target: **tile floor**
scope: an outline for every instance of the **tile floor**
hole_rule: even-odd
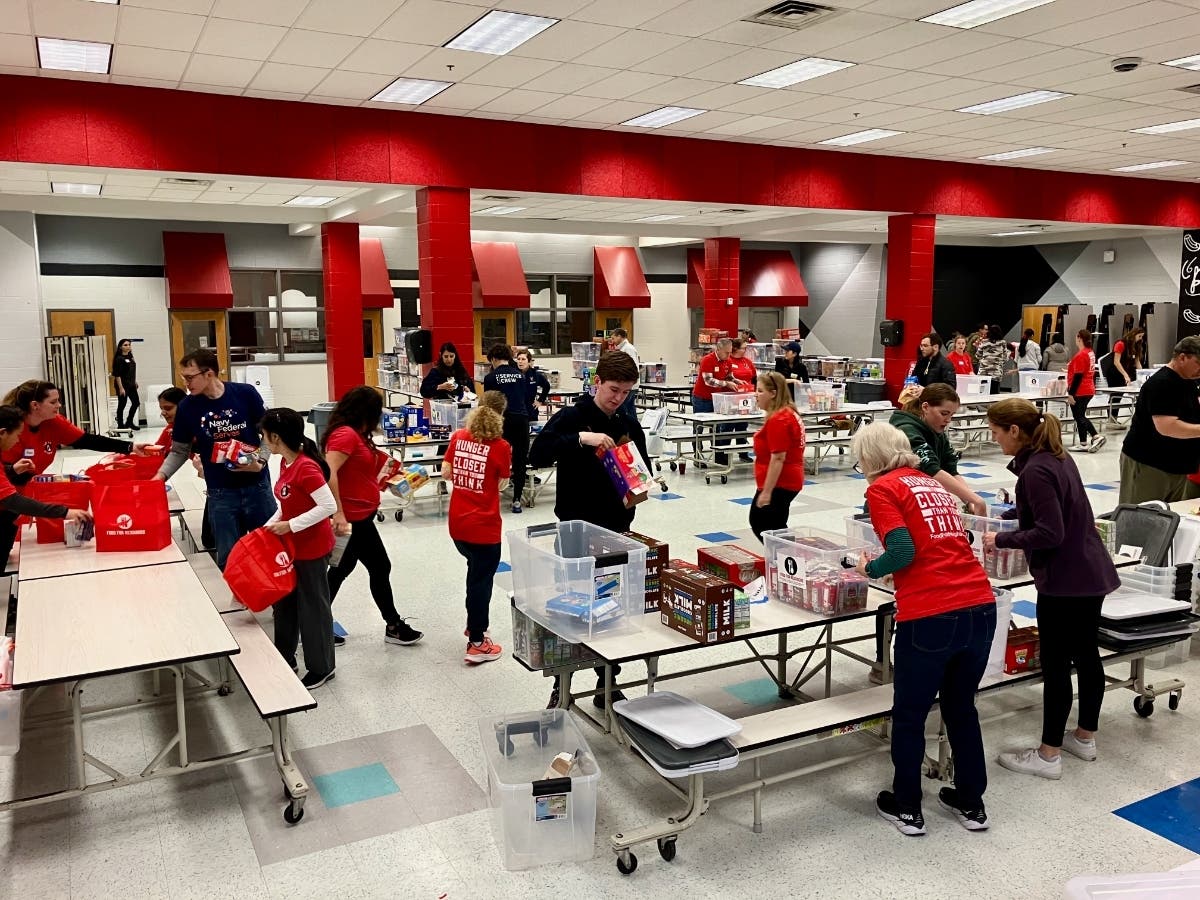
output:
[[[399,524],[390,519],[379,527],[390,550],[400,610],[428,635],[417,647],[387,646],[362,573],[351,576],[334,608],[350,637],[338,654],[338,678],[317,692],[319,709],[293,718],[293,741],[313,787],[303,823],[283,826],[281,789],[270,761],[260,760],[0,816],[0,898],[278,898],[647,897],[685,890],[692,897],[1057,897],[1073,875],[1166,870],[1196,860],[1200,813],[1195,805],[1200,704],[1188,691],[1178,712],[1162,708],[1149,720],[1135,717],[1126,691],[1107,696],[1097,763],[1068,762],[1061,783],[1034,781],[991,766],[987,801],[994,828],[970,835],[927,802],[928,837],[907,839],[873,815],[873,797],[891,778],[886,753],[782,785],[764,798],[764,834],[750,833],[750,800],[739,797],[713,806],[700,824],[680,838],[676,862],[664,864],[651,847],[640,850],[641,867],[630,879],[618,875],[606,843],[612,833],[673,814],[679,804],[650,771],[587,725],[583,727],[603,772],[593,860],[514,873],[502,870],[490,829],[477,719],[487,715],[540,709],[550,683],[508,659],[474,670],[462,663],[463,567],[431,500],[423,500]],[[675,501],[639,506],[636,530],[669,541],[673,555],[687,557],[709,540],[744,539],[747,509],[732,502],[753,494],[751,475],[742,469],[725,485],[705,485],[702,472],[672,473],[663,469]],[[107,760],[127,770],[142,766],[172,725],[167,710],[143,710],[88,721],[89,740]],[[190,729],[199,754],[266,742],[266,730],[240,689],[228,698],[211,697],[193,705]],[[0,796],[37,793],[61,786],[70,734],[49,728],[27,733],[21,755],[0,761]],[[796,500],[790,522],[835,529],[860,501],[864,487],[845,459],[828,461]],[[757,669],[746,667],[689,679],[686,693],[736,717],[779,703]],[[989,698],[983,704],[988,755],[1033,741],[1040,727],[1037,711],[1012,712],[1040,697],[1033,688]],[[1098,511],[1114,505],[1119,435],[1098,455],[1074,455]],[[766,772],[872,745],[870,736],[854,735],[767,761]],[[964,467],[982,492],[1012,486],[1002,456],[973,451]],[[88,701],[116,700],[146,689],[148,681],[126,676],[91,684]],[[491,633],[507,648],[512,630],[504,596],[512,575],[497,575]],[[552,520],[553,494],[548,490],[537,507],[505,520],[513,528]],[[833,673],[835,692],[864,686],[865,671],[839,659]],[[1200,683],[1200,652],[1166,671]],[[44,709],[63,702],[59,688],[38,699]]]

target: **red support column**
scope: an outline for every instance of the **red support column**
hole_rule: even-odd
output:
[[[901,347],[885,347],[885,375],[893,400],[899,392],[910,367],[916,360],[921,337],[932,329],[932,307],[936,216],[924,214],[892,215],[888,221],[886,318],[903,320],[904,338]]]
[[[323,224],[321,230],[328,385],[329,399],[337,400],[348,390],[363,383],[363,317],[359,228],[357,223],[338,222]]]
[[[705,256],[704,307],[704,327],[723,329],[732,337],[736,336],[738,325],[738,305],[740,294],[740,238],[716,238],[705,240],[704,247]]]
[[[469,372],[473,369],[475,340],[472,292],[472,256],[470,226],[470,193],[467,189],[428,187],[416,191],[421,327],[431,330],[434,357],[443,342],[453,342]]]

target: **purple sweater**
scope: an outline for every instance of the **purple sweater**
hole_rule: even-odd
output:
[[[1069,456],[1059,459],[1048,451],[1023,449],[1007,467],[1018,476],[1015,499],[1019,530],[997,534],[997,547],[1021,549],[1025,552],[1038,593],[1054,596],[1105,596],[1120,585],[1115,567],[1096,530],[1092,510],[1075,463]]]

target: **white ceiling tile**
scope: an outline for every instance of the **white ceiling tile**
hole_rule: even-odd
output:
[[[516,48],[512,53],[519,56],[562,61],[573,61],[580,55],[621,37],[625,30],[619,28],[591,23],[567,20],[557,23]]]
[[[409,0],[375,31],[373,37],[410,43],[441,46],[486,13],[480,7],[438,0]]]
[[[624,71],[577,89],[574,93],[582,95],[617,100],[626,100],[641,92],[652,88],[669,80],[668,76],[629,71]]]
[[[433,48],[385,40],[370,39],[365,41],[344,60],[340,63],[339,70],[377,74],[389,74],[394,78],[428,54]]]
[[[584,87],[617,74],[617,71],[613,69],[571,64],[562,64],[546,73],[525,83],[523,87],[529,90],[550,92],[560,94],[570,94]]]
[[[206,16],[212,12],[214,0],[122,0],[121,7],[142,8]]]
[[[742,51],[690,73],[693,77],[715,81],[735,83],[796,61],[795,54],[779,51],[756,48]]]
[[[405,0],[371,0],[367,2],[347,2],[343,0],[311,0],[294,27],[318,31],[365,37],[370,35],[402,5]]]
[[[742,51],[743,48],[733,45],[696,39],[677,46],[647,59],[631,67],[637,70],[676,76],[690,75],[696,71]]]
[[[473,73],[487,66],[495,58],[491,55],[460,50],[448,49],[439,47],[433,49],[403,71],[404,76],[409,77],[455,82],[465,79]]]
[[[193,55],[182,80],[184,83],[232,88],[245,88],[262,65],[258,61],[200,54]]]
[[[678,6],[681,0],[638,0],[634,2],[627,0],[593,0],[572,17],[579,20],[629,28],[638,27],[674,7]]]
[[[31,181],[11,181],[0,178],[0,194],[47,194],[51,191],[48,183],[35,182]]]
[[[308,94],[304,93],[298,93],[257,89],[252,86],[245,90],[243,96],[294,102],[299,102],[304,100]]]
[[[1074,46],[1075,42],[1048,38],[1051,33],[1079,22],[1094,18],[1120,17],[1131,5],[1129,0],[1057,0],[1052,3],[989,23],[979,27],[989,32],[1016,37],[1034,37],[1038,40],[1065,46]],[[1109,31],[1103,31],[1104,35],[1114,33]],[[1126,25],[1130,29],[1138,25]]]
[[[114,52],[111,68],[112,74],[142,78],[150,78],[176,82],[181,78],[190,58],[189,53],[172,50],[164,50],[128,45],[119,45]]]
[[[110,43],[115,39],[119,7],[106,3],[81,2],[77,0],[38,0],[32,5],[34,33],[38,36]]]
[[[216,0],[212,13],[216,17],[289,27],[292,26],[308,4],[309,0],[255,0],[249,3],[244,0]]]
[[[736,109],[741,103],[765,96],[774,96],[776,105],[784,105],[779,91],[736,84],[727,84],[686,98],[682,105],[705,109],[720,109],[731,108],[731,111],[741,111]]]
[[[599,65],[616,68],[626,68],[681,45],[688,40],[684,37],[640,30],[630,30],[623,33],[620,37],[592,49],[578,56],[572,61],[588,65]]]
[[[1048,45],[1023,41],[1016,41],[1011,44],[1002,45],[982,55],[975,69],[967,68],[971,59],[949,61],[930,68],[940,74],[955,75],[967,75],[985,81],[998,81],[1034,88],[1044,87],[1046,73],[1065,70],[1087,71],[1096,66],[1108,67],[1108,60],[1096,54],[1072,48],[1053,48]],[[1024,47],[1031,51],[1030,56],[1020,57]]]
[[[615,125],[652,111],[655,107],[651,104],[640,103],[635,101],[623,100],[615,102],[611,102],[606,104],[578,117],[580,120],[605,125]]]
[[[631,99],[663,105],[680,105],[687,98],[722,86],[716,83],[686,78],[671,78],[661,84],[632,96]]]
[[[1020,59],[1037,52],[1019,49],[1020,43],[1005,37],[972,30],[959,32],[914,46],[908,46],[873,60],[879,65],[926,71],[931,71],[934,65],[950,60],[978,59],[982,65],[989,52],[994,52],[1003,45],[1015,45],[1006,51],[1010,54],[1021,52]]]
[[[512,116],[527,114],[557,99],[558,95],[530,90],[516,89],[507,92],[479,107],[480,111],[497,115]]]
[[[644,27],[648,30],[694,37],[699,37],[759,11],[764,8],[761,0],[686,0],[663,14],[644,23]]]
[[[871,62],[887,54],[928,44],[946,36],[944,27],[921,22],[905,22],[889,29],[866,36],[832,48],[832,54],[834,58],[852,62]]]
[[[812,55],[828,55],[829,49],[885,31],[901,24],[902,20],[890,16],[859,12],[847,12],[812,26],[792,32],[782,28],[783,36],[769,44],[769,48],[794,52],[799,56]]]
[[[269,57],[274,62],[319,67],[334,68],[354,50],[362,42],[358,37],[297,29],[290,29]]]
[[[466,82],[506,87],[518,87],[558,66],[555,61],[518,57],[507,55],[496,58],[464,79]]]
[[[864,101],[849,105],[843,105],[837,108],[814,114],[809,117],[814,121],[829,123],[841,123],[855,126],[852,130],[864,130],[872,126],[871,122],[873,115],[893,113],[897,107],[886,104]]]
[[[507,92],[506,88],[487,85],[461,83],[453,85],[438,94],[424,105],[430,109],[443,108],[466,110],[471,110],[499,97]]]
[[[201,16],[133,7],[121,6],[117,38],[119,43],[167,50],[192,51],[206,22],[205,18]]]
[[[767,116],[748,116],[724,125],[715,127],[710,130],[714,133],[725,135],[746,135],[760,133],[765,129],[781,127],[794,128],[795,123],[785,119]]]
[[[355,98],[359,100],[367,100],[374,96],[394,80],[393,76],[367,73],[341,71],[332,71],[311,93],[315,96],[323,98]]]
[[[205,27],[196,48],[198,53],[244,59],[266,60],[281,40],[286,30],[281,27],[222,19],[210,19]]]
[[[7,66],[34,67],[38,65],[34,38],[30,35],[14,34],[0,34],[0,65]]]
[[[0,32],[14,34],[33,34],[29,12],[28,0],[0,0]]]
[[[158,188],[152,192],[149,199],[153,200],[170,201],[182,201],[189,202],[195,200],[196,196],[195,192],[174,189]]]
[[[154,188],[161,181],[162,175],[144,175],[118,171],[107,175],[105,183],[109,185],[120,185],[132,187]]]
[[[863,84],[844,87],[837,92],[842,96],[858,99],[876,99],[895,98],[896,101],[912,105],[911,93],[945,83],[949,80],[942,77],[921,72],[898,72],[886,78]]]
[[[484,3],[480,4],[501,8],[507,11],[532,15],[564,19],[575,14],[589,4],[590,0],[506,0],[502,2]]]
[[[106,184],[103,189],[103,196],[115,199],[149,199],[153,191],[152,187],[136,187],[120,185],[110,185]]]
[[[727,111],[709,111],[661,129],[655,129],[662,132],[670,131],[693,134],[704,132],[712,128],[738,121],[744,118],[741,114]],[[646,129],[630,128],[629,131],[644,132]]]
[[[861,7],[864,12],[876,12],[907,19],[920,19],[941,11],[955,5],[955,0],[871,0]]]
[[[565,96],[557,99],[534,111],[537,116],[544,118],[550,118],[575,119],[603,106],[608,102],[604,99],[575,96]]]
[[[249,87],[258,92],[284,92],[302,95],[308,95],[329,73],[328,69],[269,62],[262,65]]]

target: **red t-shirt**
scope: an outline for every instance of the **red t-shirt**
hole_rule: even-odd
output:
[[[373,515],[380,505],[380,492],[377,479],[379,469],[374,448],[369,446],[365,438],[348,426],[339,426],[327,437],[326,452],[338,452],[346,455],[346,460],[337,472],[338,492],[344,514],[349,522],[361,521]]]
[[[776,484],[781,489],[799,491],[803,488],[805,475],[804,470],[805,430],[799,418],[789,409],[784,408],[771,415],[754,435],[755,471],[756,486],[761,490],[766,478],[770,456],[774,453],[785,452],[784,464]]]
[[[33,461],[36,474],[42,474],[54,460],[58,449],[62,446],[71,444],[83,437],[84,432],[64,417],[60,415],[43,423],[35,430],[26,422],[17,443],[0,457],[4,463],[14,464],[21,459],[27,458]]]
[[[967,353],[960,354],[956,352],[951,352],[945,356],[953,365],[956,374],[973,374],[973,367],[971,358]]]
[[[705,382],[705,374],[711,374],[716,380],[723,381],[728,380],[731,369],[730,365],[732,361],[730,357],[723,361],[719,360],[715,352],[711,352],[703,357],[699,365],[697,377],[693,390],[693,395],[700,399],[711,400],[714,390]],[[729,389],[717,389],[719,393]]]
[[[452,489],[449,508],[449,531],[452,539],[475,544],[498,544],[501,540],[501,519],[499,507],[499,480],[511,477],[512,465],[512,451],[509,443],[501,438],[485,441],[476,440],[466,429],[460,429],[451,436],[444,459],[452,467]]]
[[[173,425],[167,425],[160,434],[155,444],[163,449],[164,453],[169,453],[172,445],[172,441]]]
[[[1094,370],[1096,366],[1096,359],[1093,351],[1088,348],[1083,348],[1071,359],[1066,372],[1067,385],[1069,390],[1077,374],[1083,374],[1078,390],[1074,392],[1075,396],[1088,397],[1095,395]]]
[[[16,489],[9,480],[3,466],[0,466],[0,502],[17,493]]]
[[[757,371],[753,361],[744,356],[739,359],[731,356],[728,361],[731,375],[744,385],[750,385],[752,389],[754,387],[757,375]]]
[[[279,476],[275,483],[274,492],[280,506],[280,520],[288,521],[316,507],[312,494],[327,483],[318,463],[306,456],[300,456],[290,465],[282,461]],[[295,558],[299,560],[317,559],[330,553],[334,545],[334,537],[331,520],[325,519],[315,525],[291,534],[295,550]]]
[[[986,574],[969,545],[956,499],[935,480],[914,469],[905,467],[886,473],[867,488],[866,497],[873,527],[880,540],[897,528],[907,528],[915,547],[914,562],[894,573],[897,606],[896,621],[908,621],[994,601],[994,595]]]

